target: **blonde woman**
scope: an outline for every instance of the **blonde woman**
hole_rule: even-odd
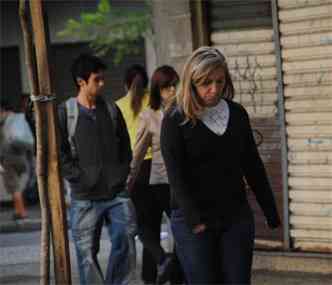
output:
[[[262,162],[257,150],[252,133],[247,112],[241,105],[232,101],[234,89],[225,58],[217,49],[210,47],[202,47],[195,51],[186,62],[183,71],[176,104],[168,111],[163,120],[161,135],[161,148],[168,174],[171,190],[171,204],[172,210],[171,223],[178,253],[188,284],[250,284],[251,269],[255,230],[253,214],[247,200],[243,176],[247,180],[266,218],[270,228],[278,227],[280,223],[273,194]]]

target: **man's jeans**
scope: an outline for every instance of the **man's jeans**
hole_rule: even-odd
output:
[[[135,274],[136,258],[135,238],[136,230],[136,223],[135,212],[130,199],[117,197],[109,201],[72,200],[70,209],[72,234],[76,249],[80,281],[81,284],[128,284]],[[106,278],[104,279],[97,257],[99,246],[102,227],[105,221],[111,242],[111,251],[107,267]]]

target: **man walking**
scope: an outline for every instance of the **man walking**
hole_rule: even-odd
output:
[[[76,250],[81,284],[128,284],[135,265],[134,236],[136,228],[135,219],[132,205],[125,190],[126,179],[129,171],[129,165],[132,158],[128,133],[121,113],[114,103],[104,100],[101,96],[105,83],[104,74],[107,66],[98,58],[88,54],[82,54],[72,64],[71,72],[78,92],[76,98],[71,98],[59,106],[59,117],[61,149],[62,172],[70,187],[71,195],[70,217],[72,234]],[[112,245],[105,279],[100,268],[97,258],[102,227],[105,222]]]

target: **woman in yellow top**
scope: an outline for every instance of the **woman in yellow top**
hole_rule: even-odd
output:
[[[130,138],[132,150],[135,142],[137,130],[138,128],[139,114],[147,108],[149,102],[148,81],[148,77],[144,67],[140,65],[136,64],[128,68],[125,74],[124,82],[127,95],[118,100],[116,103],[120,109],[126,122],[127,127]],[[144,160],[131,194],[131,198],[135,206],[139,231],[142,226],[142,220],[144,220],[145,210],[141,205],[144,205],[144,198],[149,190],[149,182],[151,167],[151,151],[150,148],[144,158]],[[149,252],[143,245],[142,264],[142,274],[141,276],[144,283],[154,283],[156,279],[157,270],[155,261]]]
[[[150,146],[152,150],[152,159],[150,176],[149,180],[150,186],[150,191],[144,191],[145,196],[137,202],[137,209],[141,208],[143,220],[142,224],[138,219],[139,231],[139,236],[144,246],[153,256],[158,269],[157,280],[152,280],[152,283],[163,284],[170,280],[170,284],[183,284],[183,273],[179,262],[175,250],[171,253],[166,252],[162,246],[160,240],[160,234],[163,212],[170,216],[170,191],[166,169],[160,147],[160,140],[161,124],[165,107],[176,94],[176,87],[179,77],[175,70],[170,66],[165,65],[156,69],[151,78],[150,97],[149,108],[139,114],[139,124],[133,152],[133,156],[130,173],[127,181],[129,191],[135,192],[137,190],[131,190],[137,179],[140,179],[140,173],[144,158]]]

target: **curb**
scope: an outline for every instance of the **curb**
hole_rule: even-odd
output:
[[[6,221],[1,223],[0,226],[0,233],[8,233],[19,232],[36,231],[41,229],[41,220],[39,219],[34,219],[26,218],[28,219],[13,221]]]
[[[318,274],[331,275],[332,279],[332,255],[322,254],[298,253],[290,253],[286,254],[283,252],[276,252],[254,251],[253,269],[257,270],[261,270],[285,272],[303,272],[307,273]]]

